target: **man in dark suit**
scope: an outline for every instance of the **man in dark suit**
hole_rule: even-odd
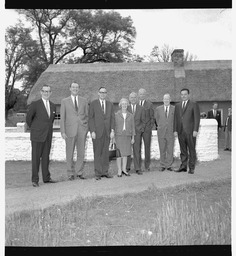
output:
[[[142,138],[144,142],[145,156],[144,164],[145,170],[145,171],[149,171],[150,169],[150,160],[151,152],[150,154],[151,145],[152,129],[155,122],[153,105],[150,101],[146,99],[146,90],[142,88],[140,88],[138,93],[139,97],[139,104],[144,108],[145,118],[145,126],[144,131],[142,134]]]
[[[216,119],[216,120],[218,124],[218,130],[222,129],[221,128],[221,112],[222,111],[218,110],[218,103],[214,102],[213,104],[213,108],[209,111],[208,110],[207,118],[210,119]]]
[[[30,129],[30,136],[32,148],[32,183],[33,187],[38,187],[39,177],[39,170],[40,160],[41,158],[41,163],[43,182],[46,183],[52,183],[56,182],[51,179],[49,168],[49,156],[51,147],[53,128],[53,123],[55,116],[56,112],[56,108],[55,104],[48,100],[51,95],[51,91],[50,86],[44,85],[40,91],[41,95],[41,99],[36,101],[32,102],[29,108],[26,118],[26,122]]]
[[[90,131],[93,143],[94,157],[94,164],[96,180],[100,180],[101,177],[112,178],[112,176],[108,173],[109,163],[109,149],[110,139],[114,139],[115,120],[115,116],[114,112],[113,105],[110,101],[106,100],[107,92],[106,87],[100,87],[98,93],[99,98],[91,102],[89,109],[89,131]]]
[[[135,129],[134,144],[132,145],[133,149],[133,156],[134,168],[136,172],[138,175],[142,175],[141,166],[141,143],[142,133],[144,132],[145,120],[145,115],[143,107],[138,104],[137,105],[138,101],[137,93],[133,92],[129,95],[129,98],[130,104],[127,109],[127,110],[134,115]],[[131,156],[128,156],[127,161],[127,168],[126,166],[127,171],[129,171],[131,166]]]
[[[174,135],[178,137],[180,148],[180,153],[181,163],[180,167],[176,172],[187,172],[187,163],[189,167],[189,174],[193,174],[194,172],[196,161],[197,160],[196,153],[196,138],[198,133],[200,121],[200,111],[199,107],[197,103],[190,100],[189,89],[185,88],[181,90],[181,102],[177,103],[175,107],[174,122]]]
[[[85,179],[83,168],[84,166],[84,160],[85,146],[88,129],[88,104],[86,99],[78,95],[80,87],[78,83],[73,82],[70,86],[71,95],[61,101],[61,108],[60,113],[61,119],[60,126],[62,138],[65,139],[66,145],[66,150],[67,172],[69,180],[73,180],[77,177],[81,179]],[[74,157],[75,146],[77,149],[77,159],[76,164],[74,164],[73,155]]]
[[[174,159],[173,155],[174,145],[174,140],[175,142],[173,130],[174,116],[175,108],[174,106],[170,104],[171,98],[170,99],[170,94],[165,94],[163,97],[163,105],[157,107],[155,112],[155,116],[157,128],[157,133],[159,146],[160,154],[160,166],[159,171],[163,171],[166,169],[170,171],[173,171],[173,166],[172,166]]]

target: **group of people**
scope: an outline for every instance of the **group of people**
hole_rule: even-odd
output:
[[[113,177],[109,172],[109,146],[111,142],[116,145],[116,152],[117,174],[119,178],[123,175],[130,176],[131,165],[133,160],[134,171],[139,175],[143,175],[141,156],[141,152],[142,140],[144,144],[144,171],[150,171],[151,154],[150,154],[152,130],[156,125],[160,154],[160,162],[159,171],[169,170],[169,171],[194,173],[197,158],[196,155],[196,138],[198,133],[200,121],[200,112],[198,104],[190,99],[190,89],[184,88],[180,91],[181,101],[174,106],[170,104],[172,98],[168,93],[163,96],[163,104],[154,110],[152,102],[146,98],[146,90],[142,88],[137,92],[131,92],[128,98],[122,98],[119,103],[119,110],[115,113],[114,106],[107,98],[107,89],[101,86],[98,91],[98,99],[94,100],[89,104],[84,97],[79,96],[80,84],[73,82],[69,88],[71,95],[61,100],[60,118],[61,116],[60,124],[61,136],[65,140],[66,152],[66,162],[68,179],[73,180],[77,178],[82,179],[86,179],[84,171],[84,156],[87,133],[90,132],[93,144],[95,180],[101,180],[102,177],[109,178]],[[39,167],[41,158],[42,175],[44,183],[54,183],[49,171],[49,155],[51,146],[53,129],[53,123],[56,112],[56,105],[49,100],[51,93],[51,89],[49,85],[44,85],[40,92],[42,96],[40,100],[32,102],[26,117],[26,121],[30,129],[30,134],[32,149],[32,184],[35,188],[39,186]],[[173,165],[174,159],[173,155],[175,136],[179,139],[181,164],[178,169],[174,169]],[[77,149],[77,161],[73,160],[75,149]],[[227,119],[228,125],[224,127],[229,130],[229,125],[232,119]]]

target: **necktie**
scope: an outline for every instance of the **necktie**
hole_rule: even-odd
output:
[[[135,105],[132,104],[132,112],[134,115],[135,111]]]
[[[167,119],[168,115],[168,107],[166,107],[165,112],[165,116]]]
[[[48,100],[46,100],[46,108],[49,118],[50,116],[50,110]]]
[[[102,99],[102,108],[104,115],[105,113],[104,101]]]
[[[215,118],[216,116],[216,110],[213,110],[213,114]]]
[[[186,101],[184,101],[183,104],[183,110],[184,110],[186,105]]]
[[[78,113],[78,107],[76,97],[75,98],[75,102],[74,100],[75,105],[75,109]]]

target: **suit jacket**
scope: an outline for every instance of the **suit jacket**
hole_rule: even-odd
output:
[[[133,114],[131,114],[128,110],[127,113],[125,121],[125,129],[126,127],[125,133],[127,136],[131,136],[135,135],[135,129],[134,118]],[[116,113],[115,114],[115,134],[117,135],[121,135],[123,131],[124,122],[124,118],[121,110],[120,110]]]
[[[154,111],[152,102],[148,100],[145,100],[145,101],[142,107],[144,108],[145,118],[145,131],[149,131],[152,130],[153,126],[155,122]]]
[[[228,131],[232,131],[232,115],[228,116],[227,115],[224,125],[224,132],[226,129],[226,124],[227,118],[229,118],[228,121],[227,125]]]
[[[217,110],[216,115],[216,117],[214,117],[213,112],[213,110],[209,110],[211,111],[208,111],[207,118],[210,119],[216,119],[218,123],[218,128],[222,127],[221,126],[221,111],[219,110]]]
[[[76,136],[76,135],[81,128],[82,128],[86,131],[88,131],[88,103],[86,99],[80,96],[78,96],[78,113],[75,109],[71,96],[61,100],[60,118],[61,117],[60,123],[60,127],[61,133],[65,133],[68,137],[72,137]]]
[[[145,113],[143,107],[137,104],[136,105],[136,109],[134,115],[135,132],[136,134],[139,133],[140,133],[144,132],[145,124]],[[130,104],[127,108],[127,112],[128,110],[131,114],[132,112],[131,106]]]
[[[111,129],[115,130],[115,117],[113,104],[109,101],[105,100],[105,115],[104,113],[101,106],[99,99],[95,99],[97,100],[92,101],[89,108],[89,130],[91,133],[94,132],[96,133],[96,138],[100,138],[105,130],[106,135],[109,137],[110,135]]]
[[[174,132],[176,132],[181,133],[182,129],[188,134],[192,134],[194,130],[198,132],[199,128],[200,120],[200,110],[198,104],[195,102],[188,100],[187,104],[184,110],[182,108],[182,102],[177,103],[175,107],[174,120]]]
[[[169,105],[169,111],[168,116],[166,119],[164,104],[162,105],[157,107],[155,112],[155,116],[157,127],[157,133],[159,138],[165,138],[170,137],[168,138],[174,137],[173,129],[174,121],[174,116],[175,108],[173,105]]]
[[[32,102],[29,107],[26,118],[26,122],[30,129],[30,139],[33,141],[40,142],[44,142],[46,139],[48,135],[52,136],[53,130],[53,122],[55,118],[56,110],[56,105],[50,101],[49,100],[50,108],[50,117],[48,117],[48,114],[45,106],[42,99],[39,99],[39,100]]]

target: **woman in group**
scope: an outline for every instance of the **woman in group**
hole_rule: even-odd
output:
[[[134,124],[134,115],[127,111],[127,108],[129,104],[129,102],[126,98],[122,98],[119,103],[120,110],[115,114],[115,139],[117,151],[116,149],[116,155],[118,171],[118,177],[122,177],[122,173],[127,176],[131,176],[130,175],[126,170],[127,160],[127,156],[131,155],[131,146],[134,142],[135,129]]]

